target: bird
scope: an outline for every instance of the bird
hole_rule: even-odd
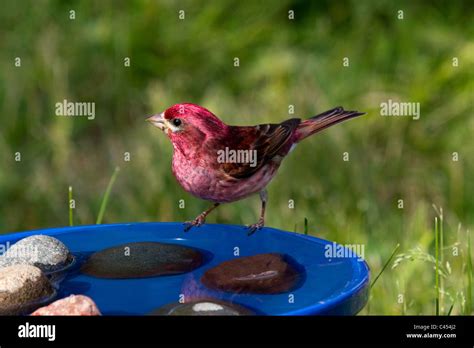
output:
[[[291,118],[278,123],[269,123],[250,126],[238,126],[228,125],[206,108],[192,103],[179,103],[170,107],[163,112],[153,115],[145,120],[166,133],[173,146],[172,171],[175,177],[184,190],[196,197],[213,203],[210,207],[198,215],[195,219],[184,223],[184,231],[203,225],[209,213],[222,204],[238,201],[258,193],[261,201],[260,216],[257,223],[246,226],[249,236],[265,226],[265,212],[268,199],[267,186],[275,176],[283,160],[295,147],[298,143],[310,136],[338,123],[365,114],[357,111],[347,111],[342,107],[337,107],[307,119]]]

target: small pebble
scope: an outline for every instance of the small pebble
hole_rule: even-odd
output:
[[[212,299],[214,300],[202,300],[185,303],[175,303],[164,306],[152,312],[151,315],[189,316],[228,316],[251,315],[256,314],[252,311],[237,304]]]
[[[71,296],[58,300],[54,302],[47,306],[39,308],[30,315],[35,316],[52,316],[56,315],[67,316],[97,316],[102,315],[92,299],[86,296],[82,295],[71,295]]]

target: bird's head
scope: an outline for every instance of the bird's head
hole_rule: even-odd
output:
[[[174,145],[180,145],[188,147],[196,146],[200,146],[206,139],[218,136],[224,133],[227,126],[210,111],[198,105],[189,103],[183,103],[174,105],[163,112],[152,116],[146,119],[156,127],[164,131],[168,136]]]

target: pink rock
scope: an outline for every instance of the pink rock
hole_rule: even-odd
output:
[[[64,316],[95,316],[102,315],[92,299],[86,296],[80,295],[71,295],[71,296],[58,300],[45,307],[42,307],[33,312],[31,315],[36,316],[51,316],[55,315]]]

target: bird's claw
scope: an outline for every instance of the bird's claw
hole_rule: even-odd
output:
[[[256,232],[264,227],[264,219],[260,218],[258,222],[254,224],[250,225],[247,225],[246,227],[248,231],[247,235],[249,236]]]
[[[199,227],[205,223],[205,216],[201,214],[194,219],[195,220],[185,222],[184,225],[184,232],[188,232],[192,227]]]

